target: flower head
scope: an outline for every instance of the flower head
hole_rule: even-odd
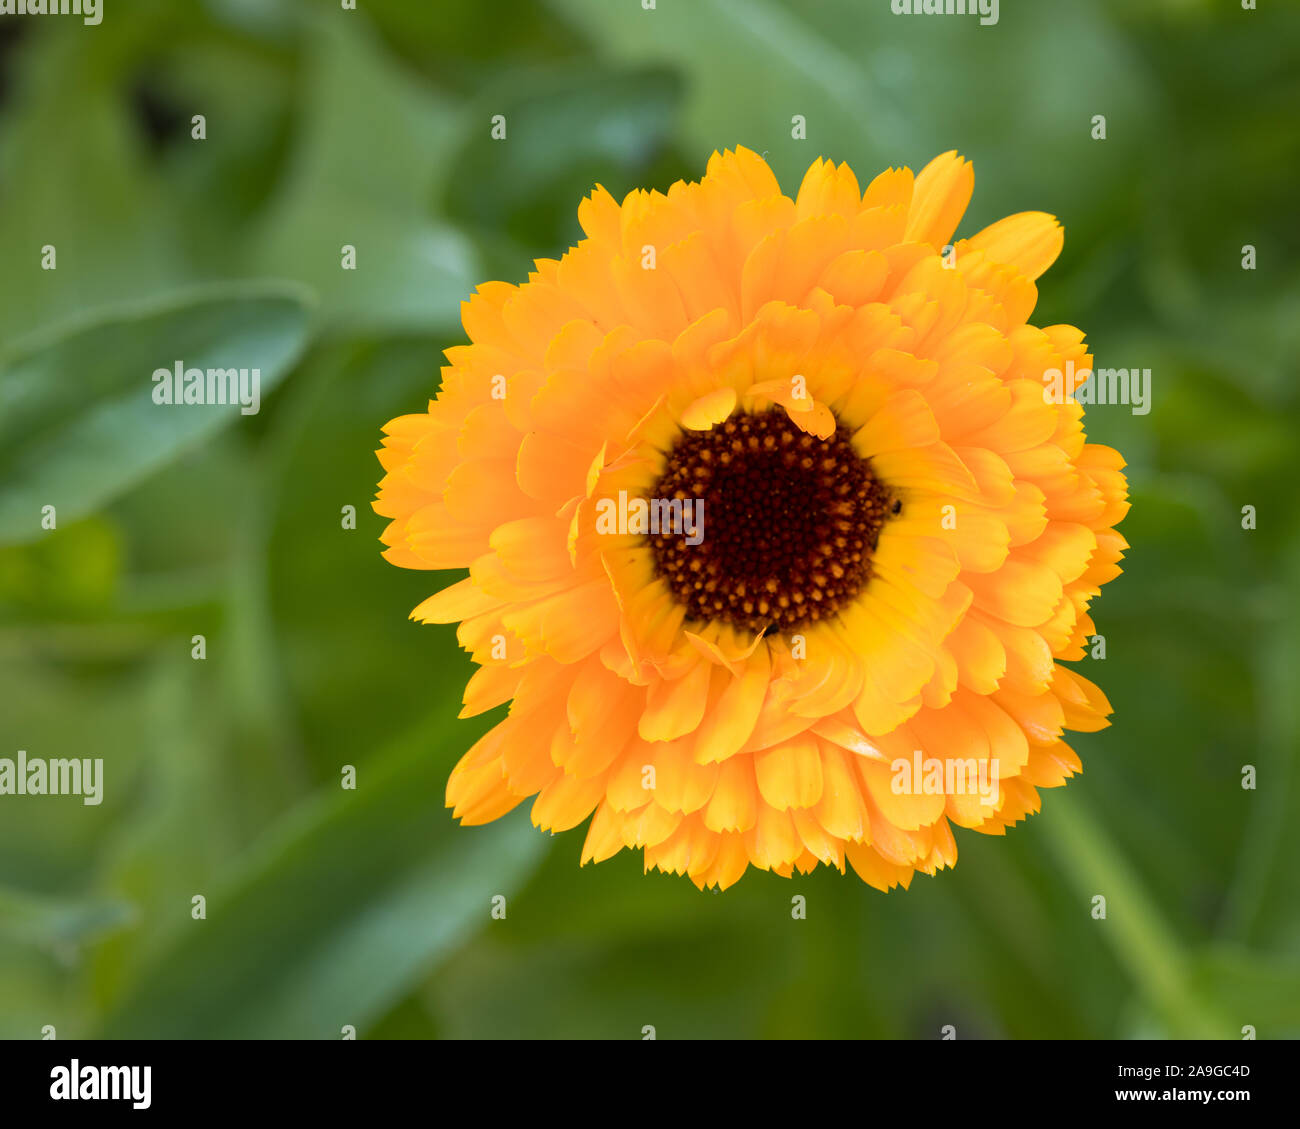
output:
[[[1050,215],[1021,212],[949,246],[973,190],[972,166],[949,152],[920,172],[888,169],[862,190],[849,166],[816,161],[791,200],[760,157],[744,149],[712,156],[704,180],[615,200],[600,187],[578,208],[585,239],[558,261],[540,260],[525,285],[485,284],[462,308],[470,344],[448,350],[441,391],[426,411],[387,424],[377,511],[388,519],[385,557],[402,568],[470,570],[411,613],[422,622],[459,623],[458,638],[479,665],[465,692],[463,717],[509,703],[509,713],[464,755],[448,780],[447,803],[469,825],[494,820],[530,796],[537,826],[564,831],[589,819],[583,862],[639,846],[650,866],[725,888],[752,865],[788,876],[826,862],[884,889],[955,863],[953,824],[996,835],[1039,808],[1039,788],[1058,786],[1081,768],[1062,731],[1101,729],[1111,708],[1098,688],[1059,662],[1084,657],[1091,599],[1116,575],[1126,542],[1113,528],[1127,510],[1123,460],[1111,448],[1087,443],[1073,386],[1092,366],[1079,329],[1029,326],[1038,278],[1060,254],[1064,233]]]

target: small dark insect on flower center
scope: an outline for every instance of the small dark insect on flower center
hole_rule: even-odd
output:
[[[853,450],[848,429],[841,425],[825,440],[799,431],[783,410],[775,409],[756,414],[736,415],[707,432],[682,434],[670,452],[662,475],[650,492],[655,499],[702,499],[702,538],[684,538],[680,532],[658,531],[648,535],[657,570],[692,619],[719,621],[754,631],[788,631],[828,618],[857,595],[871,575],[871,558],[884,523],[900,506],[875,476],[870,463]]]

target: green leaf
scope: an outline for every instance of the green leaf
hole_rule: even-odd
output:
[[[1081,908],[1100,894],[1107,899],[1107,918],[1093,922],[1101,939],[1108,943],[1154,1014],[1158,1015],[1172,1038],[1227,1038],[1233,1032],[1232,1021],[1212,1000],[1196,990],[1192,961],[1182,940],[1163,917],[1131,861],[1124,856],[1078,796],[1072,793],[1053,796],[1051,809],[1041,820],[1051,845],[1076,890]]]
[[[0,548],[0,622],[29,619],[43,613],[50,619],[100,613],[109,608],[120,576],[122,552],[119,531],[110,522],[96,516],[85,521],[66,524],[48,536],[27,545]]]
[[[1285,962],[1253,950],[1229,946],[1215,946],[1198,958],[1194,970],[1194,981],[1199,992],[1221,1001],[1222,1008],[1239,1026],[1254,1026],[1259,1038],[1296,1038],[1300,1033],[1300,968],[1294,958]],[[1227,1037],[1237,1037],[1239,1033],[1235,1028]]]
[[[493,896],[510,894],[540,857],[548,840],[518,816],[481,828],[457,828],[443,807],[444,765],[434,748],[446,722],[424,727],[359,773],[356,790],[333,789],[292,814],[228,884],[206,892],[207,920],[189,920],[190,903],[178,903],[172,912],[183,924],[175,943],[107,1018],[101,1033],[107,1037],[338,1038],[343,1025],[363,1027],[381,1017],[479,924],[489,924]]]
[[[536,255],[556,253],[581,236],[576,217],[579,202],[600,182],[619,199],[634,187],[659,181],[651,165],[666,150],[682,91],[681,79],[666,70],[641,70],[628,74],[588,68],[578,71],[560,66],[514,70],[485,90],[478,99],[470,134],[454,161],[457,175],[447,186],[446,209],[450,216],[481,232],[483,241],[507,236]],[[521,278],[531,264],[522,250],[508,268]],[[492,122],[497,115],[505,119],[506,138],[493,139]]]
[[[119,900],[103,898],[57,898],[40,896],[8,888],[0,888],[0,937],[43,947],[64,949],[96,939],[121,927],[132,919],[131,906]]]
[[[126,38],[108,28],[104,37],[64,25],[31,35],[12,72],[4,69],[27,112],[6,114],[0,155],[5,205],[0,211],[0,256],[6,267],[0,279],[0,340],[55,325],[70,314],[102,304],[163,294],[189,277],[180,249],[184,241],[174,225],[164,187],[147,173],[121,77],[130,60]],[[46,247],[55,249],[53,263],[46,261]]]
[[[260,369],[260,395],[264,398],[292,366],[309,336],[306,292],[281,284],[230,284],[192,290],[180,296],[102,311],[17,343],[0,354],[0,544],[29,540],[42,535],[42,507],[54,505],[60,523],[86,516],[223,427],[244,419],[240,405],[172,405],[154,403],[154,372],[182,362],[186,368]]]
[[[634,4],[610,4],[605,0],[550,0],[553,7],[624,65],[667,65],[685,72],[690,92],[684,112],[683,134],[696,155],[697,177],[709,152],[742,144],[760,152],[770,149],[769,160],[781,178],[798,178],[819,154],[862,161],[863,150],[880,160],[891,152],[901,158],[909,133],[907,117],[894,97],[885,91],[874,72],[843,51],[837,41],[770,0],[701,0],[691,3],[664,3],[650,12]],[[792,117],[798,113],[807,121],[807,142],[792,140]],[[851,22],[861,22],[865,15],[855,6]]]
[[[444,327],[459,320],[459,304],[479,279],[475,249],[460,232],[428,215],[428,202],[439,182],[455,173],[450,153],[462,123],[457,105],[407,76],[380,52],[373,33],[354,21],[324,18],[314,23],[307,39],[310,61],[303,94],[307,112],[289,173],[250,240],[252,272],[301,279],[321,294],[320,325],[329,332],[359,327],[406,331]],[[355,248],[355,269],[343,269],[343,247]]]
[[[1120,129],[1104,153],[1089,139],[1089,112],[1103,112],[1127,121],[1147,97],[1141,70],[1126,65],[1124,53],[1106,22],[1087,6],[1029,6],[992,27],[980,27],[978,19],[895,16],[888,3],[864,4],[859,0],[662,0],[654,10],[604,0],[549,0],[552,7],[623,65],[662,64],[683,71],[689,83],[682,132],[699,172],[710,151],[742,144],[766,156],[787,191],[794,188],[817,156],[849,161],[864,185],[885,166],[909,163],[915,169],[950,147],[976,159],[979,182],[971,224],[1005,188],[1042,194],[1022,205],[1064,213],[1065,201],[1083,207],[1100,196],[1098,178],[1077,176],[1078,163],[1117,162],[1136,138]],[[807,138],[793,137],[793,116],[803,117]],[[1057,62],[1064,52],[1075,64],[1067,79]]]

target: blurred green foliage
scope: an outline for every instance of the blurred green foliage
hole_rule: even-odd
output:
[[[1300,10],[1205,0],[1002,5],[1001,22],[895,17],[882,0],[628,0],[319,3],[278,0],[134,0],[89,29],[70,19],[0,20],[0,755],[103,757],[106,800],[0,798],[0,1037],[106,1034],[339,1037],[484,1036],[703,1037],[934,1037],[949,1022],[964,1036],[1034,1037],[1300,1035],[1300,823],[1297,813],[1300,533],[1293,482],[1299,342]],[[1094,409],[1088,430],[1131,462],[1128,564],[1094,609],[1108,654],[1093,672],[1116,706],[1113,728],[1077,739],[1086,773],[1004,840],[962,833],[957,870],[887,897],[828,871],[790,882],[753,871],[722,896],[641,869],[638,855],[579,870],[580,831],[552,840],[529,827],[526,807],[489,828],[457,829],[441,804],[446,772],[489,721],[454,720],[468,666],[449,629],[414,626],[405,614],[447,578],[398,571],[380,560],[372,497],[380,425],[434,394],[442,349],[461,340],[459,303],[479,280],[522,281],[532,258],[559,254],[577,235],[576,204],[597,180],[616,193],[700,175],[711,150],[741,144],[765,153],[789,192],[817,155],[850,161],[861,178],[956,147],[976,161],[977,192],[962,232],[1026,207],[1061,216],[1067,248],[1042,284],[1037,321],[1085,327],[1100,363],[1154,369],[1154,410]],[[265,403],[254,417],[143,411],[129,390],[159,364],[236,354],[262,357]],[[39,529],[40,506],[59,502],[58,531]],[[509,115],[510,142],[489,140],[495,113]],[[357,766],[358,791],[339,789],[341,766]],[[339,271],[342,245],[357,247],[358,270]],[[1108,895],[1108,921],[1089,917],[1095,893]],[[808,920],[791,920],[792,894],[808,897]],[[510,898],[507,920],[488,917],[495,894]],[[1257,766],[1259,789],[1241,789],[1242,765]],[[209,919],[191,921],[190,897],[202,893]],[[57,271],[39,269],[44,245],[57,246]],[[1092,115],[1107,115],[1107,140],[1091,139]],[[792,115],[807,117],[807,141],[791,139]],[[1258,270],[1241,270],[1243,245],[1257,247]],[[1258,530],[1242,531],[1242,506],[1257,507]]]

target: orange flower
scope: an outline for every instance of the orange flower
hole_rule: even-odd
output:
[[[1062,730],[1099,730],[1111,708],[1099,689],[1057,661],[1083,658],[1090,600],[1116,575],[1126,542],[1113,528],[1128,510],[1120,455],[1085,440],[1081,408],[1044,374],[1092,368],[1082,333],[1071,326],[1031,327],[1037,280],[1062,250],[1063,230],[1048,214],[1015,214],[947,248],[974,188],[971,165],[949,152],[919,173],[889,169],[862,191],[849,166],[816,161],[792,201],[753,152],[714,154],[703,182],[630,193],[621,206],[600,187],[578,209],[587,238],[558,261],[541,260],[525,285],[484,284],[462,309],[470,345],[450,349],[437,401],[386,425],[377,512],[389,518],[385,557],[402,568],[470,570],[412,612],[422,622],[460,622],[458,638],[480,666],[466,687],[464,717],[510,703],[509,714],[465,754],[449,778],[447,804],[467,824],[490,822],[533,795],[533,823],[558,832],[590,819],[583,862],[641,846],[646,865],[725,889],[751,865],[787,876],[826,862],[884,889],[955,863],[953,824],[996,835],[1039,808],[1038,788],[1059,786],[1081,767]]]

